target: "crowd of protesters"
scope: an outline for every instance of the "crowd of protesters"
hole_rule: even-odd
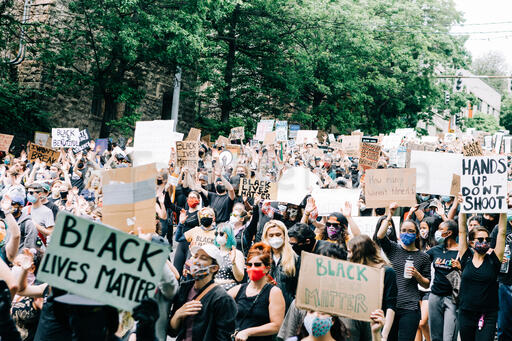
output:
[[[102,220],[102,170],[133,166],[125,145],[111,143],[102,155],[91,140],[90,146],[79,153],[62,149],[58,160],[51,164],[29,159],[25,150],[18,155],[4,154],[0,159],[0,340],[48,341],[53,340],[166,340],[170,337],[179,340],[344,340],[433,341],[506,340],[512,340],[512,271],[509,266],[512,243],[512,213],[467,215],[460,212],[461,196],[446,196],[417,193],[417,206],[399,207],[394,203],[378,209],[366,208],[363,190],[359,201],[327,216],[319,216],[314,199],[308,194],[299,205],[240,196],[238,189],[242,178],[257,179],[278,182],[283,171],[292,167],[306,168],[316,175],[321,188],[364,188],[364,171],[359,169],[357,158],[346,156],[342,150],[329,147],[329,143],[308,143],[292,148],[243,144],[236,163],[226,165],[215,156],[224,147],[201,144],[197,168],[177,167],[176,153],[172,152],[168,168],[160,170],[156,179],[155,230],[150,240],[168,246],[169,254],[161,284],[154,297],[145,299],[130,313],[65,292],[37,280],[36,273],[51,239],[58,212],[64,211],[96,221]],[[369,313],[371,323],[298,308],[295,299],[301,265],[301,251],[384,269],[384,289],[380,309]],[[363,235],[351,215],[355,204],[361,216],[380,216],[372,235]],[[377,169],[395,167],[387,153],[382,151]],[[441,139],[435,149],[441,153],[448,149]],[[396,227],[392,216],[399,216],[401,223]],[[323,151],[322,155],[311,153],[313,149]]]

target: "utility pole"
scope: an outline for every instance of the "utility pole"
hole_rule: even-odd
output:
[[[177,124],[178,120],[179,100],[180,95],[181,77],[181,67],[177,66],[176,71],[174,78],[174,85],[173,96],[171,112],[171,118],[174,122],[173,121],[174,127],[174,131],[176,131]]]

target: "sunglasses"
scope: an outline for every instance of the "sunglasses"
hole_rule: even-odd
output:
[[[474,241],[479,241],[477,242],[483,243],[485,241],[488,243],[490,243],[492,239],[491,237],[480,237],[478,238],[474,238]]]
[[[39,191],[27,191],[28,195],[29,194],[41,193]]]
[[[215,231],[214,234],[216,236],[221,236],[222,237],[225,233],[226,232],[220,231],[219,232]]]
[[[327,223],[326,226],[328,227],[332,227],[339,228],[340,226],[340,224]]]
[[[255,262],[253,263],[246,263],[246,265],[248,268],[253,267],[259,267],[263,266],[263,263],[261,262]]]

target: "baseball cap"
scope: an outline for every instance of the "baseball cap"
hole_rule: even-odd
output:
[[[43,189],[42,185],[39,183],[34,183],[30,185],[29,184],[28,188],[33,189],[38,191],[42,191]]]
[[[222,262],[222,257],[220,251],[215,245],[211,244],[205,244],[201,246],[195,246],[191,248],[191,252],[192,254],[196,254],[199,250],[203,250],[209,256],[216,261],[216,262],[219,266]]]
[[[328,223],[334,224],[338,224],[342,225],[343,223],[344,218],[342,214],[337,212],[329,215],[327,222]]]
[[[51,188],[50,190],[50,187],[48,183],[41,183],[41,185],[42,189],[46,192],[50,192]]]

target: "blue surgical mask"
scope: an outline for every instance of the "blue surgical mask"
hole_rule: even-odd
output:
[[[450,201],[451,197],[449,196],[442,196],[441,199],[442,202],[446,203]]]
[[[430,197],[430,195],[425,195],[427,196],[420,195],[420,199],[424,202],[428,200]]]
[[[30,194],[27,195],[27,199],[30,203],[34,204],[37,200],[37,199],[34,195]]]
[[[400,239],[404,245],[408,246],[414,243],[416,239],[416,233],[401,233],[400,235]]]
[[[510,222],[512,221],[512,210],[509,209],[507,212],[507,221]]]

